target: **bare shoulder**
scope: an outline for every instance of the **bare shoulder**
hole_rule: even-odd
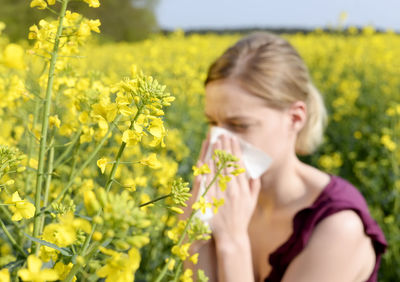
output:
[[[317,226],[314,232],[316,234],[312,235],[321,239],[339,239],[342,237],[347,239],[343,244],[349,243],[353,240],[357,241],[365,237],[366,239],[368,238],[364,233],[364,227],[362,222],[360,218],[355,211],[351,210],[343,210],[345,211],[338,212],[328,217],[320,222]]]
[[[375,253],[370,239],[364,232],[364,227],[360,218],[357,213],[351,210],[345,210],[336,213],[324,219],[316,226],[306,247],[292,262],[289,266],[285,274],[283,281],[344,281],[363,281],[367,280],[373,270],[375,263]]]

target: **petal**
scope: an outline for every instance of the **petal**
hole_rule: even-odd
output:
[[[27,260],[28,262],[28,268],[30,272],[36,273],[40,272],[40,269],[42,265],[42,261],[34,255],[30,255]]]
[[[28,269],[20,269],[18,272],[18,276],[24,281],[32,280],[31,273]]]
[[[40,272],[40,278],[41,278],[46,281],[54,281],[59,279],[59,275],[58,274],[55,270],[51,269],[45,269]]]

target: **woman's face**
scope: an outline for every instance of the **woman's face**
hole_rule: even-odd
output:
[[[276,161],[290,153],[294,154],[294,150],[296,134],[293,124],[293,119],[292,112],[287,110],[278,110],[267,106],[266,101],[259,97],[249,93],[232,80],[217,80],[207,84],[205,88],[205,113],[210,125],[222,127],[230,131],[264,152]]]

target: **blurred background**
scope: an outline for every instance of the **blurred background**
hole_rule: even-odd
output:
[[[329,1],[307,0],[302,1],[286,0],[281,1],[249,0],[245,1],[235,0],[204,0],[200,1],[188,0],[102,0],[100,8],[96,9],[89,8],[85,3],[78,1],[71,1],[70,10],[78,10],[89,18],[99,18],[102,24],[102,40],[125,41],[135,41],[144,39],[154,32],[168,32],[179,28],[188,31],[204,31],[211,30],[218,31],[264,29],[289,32],[298,30],[305,31],[317,28],[327,29],[340,26],[344,27],[351,26],[360,27],[370,25],[381,31],[389,29],[400,32],[400,18],[397,14],[400,10],[400,1],[396,0],[343,0]],[[7,26],[5,33],[14,41],[26,38],[29,26],[43,17],[43,11],[32,9],[26,4],[26,0],[0,0],[0,18]]]
[[[253,30],[267,30],[278,33],[292,44],[304,59],[314,83],[323,96],[329,115],[329,121],[322,146],[311,156],[306,156],[302,160],[329,173],[339,175],[356,186],[366,198],[372,215],[382,228],[390,246],[382,260],[379,281],[400,281],[400,33],[400,0],[339,0],[331,1],[309,0],[298,1],[236,0],[100,0],[100,7],[95,9],[80,0],[71,0],[67,9],[83,14],[90,19],[101,19],[100,34],[95,33],[79,52],[79,56],[63,56],[67,66],[60,72],[57,87],[63,96],[54,111],[60,116],[63,134],[70,135],[70,128],[78,128],[77,124],[84,123],[84,140],[94,140],[101,135],[94,133],[90,119],[81,122],[81,115],[92,113],[92,106],[105,98],[111,101],[115,98],[109,87],[131,75],[136,66],[159,81],[176,99],[165,112],[165,122],[168,133],[165,140],[166,148],[151,149],[145,146],[128,152],[127,161],[156,150],[163,167],[155,171],[126,167],[121,175],[131,175],[123,184],[138,188],[137,198],[144,202],[167,194],[170,182],[178,176],[188,181],[193,179],[192,167],[197,161],[198,154],[208,128],[204,115],[204,81],[211,63],[245,34]],[[33,100],[26,102],[22,85],[26,84],[28,90],[34,93],[44,93],[44,73],[41,67],[42,56],[36,56],[32,49],[36,40],[28,40],[28,28],[43,19],[56,18],[52,10],[60,10],[59,3],[45,10],[31,9],[29,0],[0,0],[0,68],[0,98],[0,144],[16,145],[20,140],[24,141],[24,130],[31,121],[27,117],[35,107]],[[154,270],[165,262],[171,248],[171,240],[158,230],[175,225],[173,220],[166,224],[159,220],[168,212],[161,206],[154,206],[152,242],[141,249],[143,262],[137,274],[138,281],[153,281]],[[94,165],[85,177],[99,180],[98,167]],[[103,152],[104,156],[116,154],[112,145]],[[84,141],[81,159],[90,154]],[[66,143],[64,137],[56,133],[60,144]],[[121,135],[117,132],[113,137],[119,144]],[[0,258],[4,258],[3,249],[0,244]],[[24,107],[26,115],[16,110]]]

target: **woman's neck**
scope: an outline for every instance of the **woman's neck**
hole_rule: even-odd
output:
[[[313,203],[320,193],[330,180],[328,175],[311,166],[303,163],[294,156],[293,158],[289,159],[284,163],[280,164],[270,171],[263,175],[261,179],[262,187],[260,192],[256,209],[263,210],[267,210],[273,212],[285,212],[296,211]]]

